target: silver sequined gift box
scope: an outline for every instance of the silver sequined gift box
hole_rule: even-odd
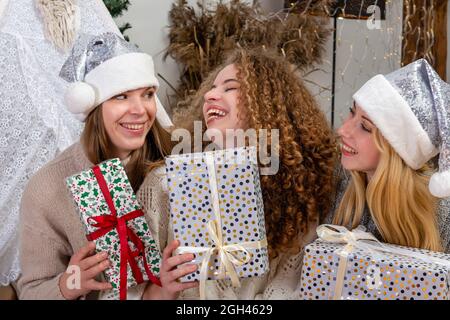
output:
[[[255,147],[246,147],[171,156],[166,159],[166,167],[170,204],[170,216],[174,234],[174,238],[180,240],[180,247],[178,253],[190,252],[196,254],[193,263],[199,264],[199,270],[180,279],[183,282],[202,279],[202,271],[204,280],[222,279],[230,278],[230,268],[234,269],[238,278],[264,275],[268,270],[268,258],[265,228],[263,203]]]
[[[345,250],[346,243],[334,243],[319,239],[305,247],[299,292],[301,299],[314,300],[330,300],[334,299],[347,300],[432,300],[449,300],[450,260],[450,255],[421,249],[383,244],[383,248],[408,254],[408,256],[401,254],[355,247]],[[339,272],[340,266],[343,273]]]

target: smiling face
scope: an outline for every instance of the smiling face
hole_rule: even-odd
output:
[[[113,145],[113,154],[121,159],[125,158],[133,151],[142,147],[146,140],[146,136],[151,128],[155,119],[156,113],[155,88],[142,88],[122,93],[106,101],[102,105],[102,115],[105,128],[109,138]]]
[[[244,122],[238,115],[239,110],[238,106],[239,102],[240,84],[237,78],[237,74],[238,70],[234,64],[230,64],[221,70],[216,77],[212,86],[208,92],[204,96],[203,115],[208,129],[217,129],[221,131],[224,137],[227,129],[244,129]]]
[[[341,161],[342,165],[345,169],[350,170],[365,172],[370,180],[377,167],[380,159],[380,152],[376,145],[372,132],[376,128],[367,115],[358,105],[354,104],[350,111],[349,116],[338,130],[338,133],[341,139],[341,150],[342,154]]]

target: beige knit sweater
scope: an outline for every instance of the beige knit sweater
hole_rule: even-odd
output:
[[[71,256],[87,243],[84,227],[70,193],[65,184],[65,178],[94,166],[87,158],[80,144],[76,143],[64,151],[56,158],[39,170],[29,181],[22,198],[19,229],[21,276],[18,281],[19,299],[64,299],[59,289],[59,278],[66,270]],[[142,291],[142,286],[128,290],[128,298],[139,298]],[[85,299],[95,299],[99,298],[98,290],[87,295]]]
[[[207,281],[206,286],[206,291],[207,299],[238,299],[242,300],[265,299],[277,299],[284,300],[297,298],[299,293],[298,288],[300,280],[303,254],[301,253],[290,255],[286,254],[278,257],[270,262],[270,270],[266,275],[259,277],[245,278],[241,279],[241,288],[233,288],[229,280],[211,281]],[[173,234],[170,220],[168,192],[165,171],[165,167],[159,167],[148,174],[140,188],[138,196],[149,220],[149,225],[152,233],[156,241],[160,247],[161,251],[173,240]],[[185,291],[180,295],[180,299],[199,299],[199,292],[198,288],[194,288]],[[316,224],[309,227],[310,232],[300,240],[303,246],[315,240],[315,232]]]

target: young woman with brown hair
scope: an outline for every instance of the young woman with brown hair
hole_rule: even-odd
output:
[[[136,48],[111,32],[94,37],[80,38],[62,69],[60,75],[71,83],[66,94],[66,107],[80,120],[86,122],[80,142],[74,144],[41,169],[31,178],[23,195],[21,209],[20,242],[20,255],[22,275],[18,283],[20,299],[58,299],[99,298],[98,291],[111,290],[111,284],[99,281],[99,276],[109,265],[107,253],[95,253],[95,244],[86,240],[85,232],[73,200],[65,185],[65,179],[98,163],[116,157],[121,159],[133,188],[137,192],[147,171],[171,152],[170,135],[162,128],[171,124],[169,117],[155,95],[159,84],[154,74],[152,58],[146,54],[138,52]],[[79,286],[72,287],[67,284],[70,273],[65,271],[72,267],[78,267],[80,273]],[[137,291],[129,290],[129,297],[140,298],[145,286],[141,286]]]

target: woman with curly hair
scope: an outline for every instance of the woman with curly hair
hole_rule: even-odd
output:
[[[192,129],[194,120],[202,120],[207,130],[214,129],[226,135],[225,131],[245,129],[279,129],[279,169],[275,175],[262,175],[261,179],[270,262],[270,272],[262,277],[242,279],[241,288],[232,288],[228,280],[208,281],[206,290],[208,298],[223,299],[288,299],[294,297],[294,292],[299,281],[302,247],[313,239],[316,226],[322,214],[328,212],[332,188],[333,172],[335,161],[335,144],[332,131],[315,101],[289,63],[280,56],[262,51],[248,51],[239,49],[203,82],[190,107],[177,117],[179,126]],[[178,278],[196,270],[197,266],[191,264],[179,265],[193,260],[193,254],[172,255],[179,244],[173,238],[167,209],[167,216],[160,216],[155,212],[155,224],[159,224],[159,244],[164,250],[161,271],[161,280],[164,286],[171,288],[173,295],[166,298],[175,298],[181,293],[183,298],[199,297],[198,288],[190,289],[196,283],[178,283]],[[160,200],[166,191],[154,189],[165,176],[161,169],[158,173],[149,174],[143,184],[141,192]],[[151,211],[151,200],[143,206]],[[271,149],[271,142],[269,138],[267,149]],[[218,146],[224,142],[214,140]]]

